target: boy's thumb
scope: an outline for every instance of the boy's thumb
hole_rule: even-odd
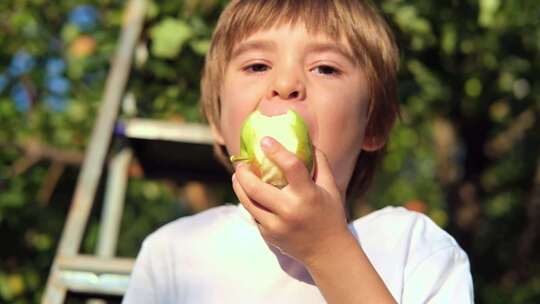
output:
[[[333,194],[339,193],[335,180],[331,170],[330,165],[326,156],[322,151],[315,147],[315,164],[314,162],[315,168],[314,177],[315,183],[323,188]]]

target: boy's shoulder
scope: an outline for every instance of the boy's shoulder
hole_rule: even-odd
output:
[[[352,224],[357,230],[365,232],[369,231],[371,233],[375,232],[379,236],[394,237],[401,234],[410,234],[414,235],[421,234],[425,237],[429,237],[425,241],[446,243],[449,245],[455,245],[457,244],[453,237],[436,224],[431,218],[422,213],[409,210],[403,207],[388,206],[375,211],[352,222]]]
[[[446,303],[457,296],[462,297],[456,301],[462,303],[472,303],[474,297],[468,256],[452,236],[441,228],[426,215],[418,212],[408,210],[402,207],[386,207],[358,219],[351,224],[350,229],[356,234],[359,243],[377,271],[388,285],[396,298],[401,298],[404,302],[419,303],[431,302],[430,298],[438,302],[442,301]],[[455,287],[461,290],[457,295]],[[436,298],[432,298],[435,293],[439,294]]]
[[[352,224],[353,233],[356,233],[360,243],[369,251],[374,254],[391,253],[396,253],[401,252],[410,258],[422,260],[427,258],[432,255],[442,251],[462,252],[462,250],[454,238],[424,214],[399,207],[389,206],[371,213],[354,221]]]

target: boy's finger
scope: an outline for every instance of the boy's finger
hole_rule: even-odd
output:
[[[237,168],[235,176],[239,184],[250,200],[257,202],[258,205],[273,213],[279,213],[280,205],[280,198],[282,195],[278,189],[264,182],[251,171],[246,164],[240,164]]]
[[[257,223],[262,224],[267,222],[267,218],[268,218],[274,215],[268,210],[259,206],[254,202],[250,199],[236,178],[236,174],[233,174],[232,181],[233,189],[238,198],[240,202],[244,207],[251,215]]]
[[[293,153],[284,148],[279,142],[272,138],[267,136],[261,140],[261,146],[266,155],[281,169],[290,187],[294,188],[299,190],[310,186],[311,182],[311,177],[304,163]]]
[[[318,185],[324,189],[333,193],[339,193],[329,162],[326,156],[322,151],[315,147],[315,160],[316,172],[315,181]]]

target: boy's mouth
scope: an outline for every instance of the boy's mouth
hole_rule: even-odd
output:
[[[316,146],[317,141],[318,129],[315,117],[311,111],[307,107],[306,103],[282,103],[274,101],[274,102],[267,103],[263,102],[259,105],[258,109],[263,115],[268,116],[273,116],[285,114],[289,109],[296,111],[304,120],[308,124],[310,138],[312,142]]]

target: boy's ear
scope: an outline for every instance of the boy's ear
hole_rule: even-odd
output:
[[[370,152],[372,152],[376,151],[380,149],[385,145],[386,141],[386,137],[384,136],[366,136],[363,141],[362,146],[362,150]]]
[[[222,135],[220,130],[218,129],[214,123],[209,123],[210,127],[213,137],[216,142],[217,143],[221,145],[225,145],[225,143],[223,135]]]

